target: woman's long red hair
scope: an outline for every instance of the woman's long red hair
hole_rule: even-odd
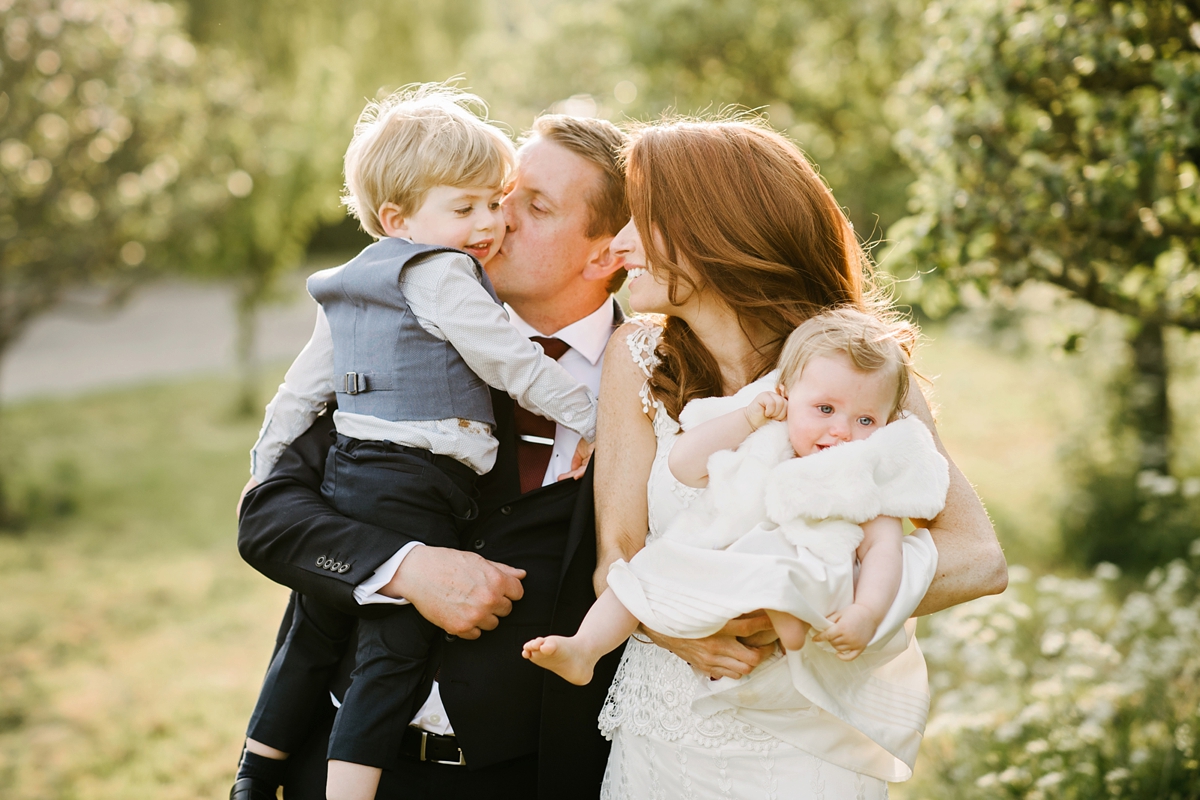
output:
[[[761,376],[774,367],[785,339],[800,323],[824,309],[847,305],[863,308],[871,267],[844,213],[810,163],[794,144],[756,119],[677,121],[650,125],[635,131],[625,153],[628,198],[634,222],[641,234],[651,270],[667,276],[671,302],[678,302],[680,291],[712,293],[736,312],[744,330],[767,334],[751,370]],[[714,358],[684,320],[670,316],[658,347],[660,361],[649,381],[654,392],[674,418],[690,399],[724,394],[720,371]]]

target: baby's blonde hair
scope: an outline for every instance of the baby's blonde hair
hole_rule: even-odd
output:
[[[780,386],[786,391],[800,378],[805,368],[814,358],[842,354],[847,356],[855,368],[867,373],[886,369],[893,370],[898,385],[888,421],[895,419],[907,400],[912,369],[912,354],[919,335],[915,326],[903,320],[886,318],[847,307],[843,307],[821,313],[807,320],[791,333],[785,343],[780,358]]]
[[[486,121],[487,105],[477,96],[443,83],[409,84],[382,100],[369,103],[360,116],[344,160],[345,187],[342,201],[366,232],[379,239],[386,235],[379,221],[379,209],[386,203],[395,203],[406,217],[418,209],[428,191],[437,186],[503,186],[516,160],[513,144],[505,134]]]

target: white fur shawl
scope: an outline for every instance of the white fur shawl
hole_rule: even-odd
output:
[[[718,518],[727,517],[728,534],[739,528],[743,533],[764,517],[779,526],[794,519],[816,520],[839,518],[858,525],[881,515],[932,519],[944,506],[949,480],[948,464],[937,450],[929,430],[916,417],[907,416],[888,425],[866,439],[837,446],[803,458],[794,458],[785,422],[770,422],[748,437],[736,451],[722,451],[710,456],[708,502]],[[773,390],[778,375],[773,372],[731,396],[691,401],[679,417],[684,430],[748,404],[760,392]]]

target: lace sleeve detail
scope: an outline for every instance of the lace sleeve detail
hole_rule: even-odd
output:
[[[663,329],[661,324],[650,318],[640,318],[635,320],[636,328],[628,335],[626,342],[634,362],[647,377],[639,392],[644,413],[649,414],[655,404],[648,379],[659,362],[656,350],[658,341]]]

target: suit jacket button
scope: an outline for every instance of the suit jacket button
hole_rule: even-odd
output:
[[[455,641],[457,637],[452,634],[446,633],[444,638],[446,642],[451,642]]]
[[[326,560],[326,556],[321,556],[316,559],[316,566],[319,568],[324,567]]]
[[[338,573],[341,574],[347,572],[350,568],[350,564],[344,564],[337,569]]]
[[[481,550],[485,545],[485,540],[481,538],[477,539],[473,542],[473,547],[477,550]]]
[[[512,507],[507,505],[500,508],[500,513],[506,516],[511,515],[512,511]]]

